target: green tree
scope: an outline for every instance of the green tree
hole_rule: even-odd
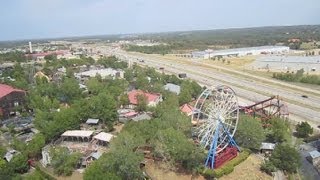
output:
[[[241,146],[246,148],[258,150],[260,148],[261,144],[265,139],[265,134],[264,130],[260,121],[250,116],[243,115],[240,118],[235,136],[236,142]]]
[[[134,153],[132,150],[120,148],[116,150],[111,150],[111,152],[105,154],[91,166],[87,168],[84,176],[84,179],[88,180],[93,179],[109,179],[106,177],[111,177],[117,179],[141,179],[143,176],[142,171],[141,171],[139,166],[141,161],[143,160],[143,156],[140,154]]]
[[[89,91],[92,92],[90,93],[96,95],[98,94],[104,90],[106,88],[105,85],[96,78],[90,78],[86,83],[87,86]]]
[[[27,164],[28,159],[26,155],[22,154],[18,154],[13,157],[9,163],[9,166],[15,171],[13,172],[20,173],[24,173],[28,171],[29,169],[28,162]]]
[[[147,78],[143,73],[139,73],[137,76],[136,83],[136,87],[137,89],[146,90],[148,88],[149,84],[149,82]]]
[[[306,138],[307,137],[311,134],[313,133],[313,129],[308,122],[302,122],[296,125],[297,136],[302,138]]]
[[[3,155],[5,155],[7,151],[5,147],[0,145],[0,156],[3,157],[5,156]]]
[[[60,92],[61,94],[60,99],[64,100],[62,101],[71,102],[73,100],[77,99],[77,98],[81,97],[81,91],[78,83],[76,79],[72,78],[65,78],[63,81],[62,85],[61,83]]]
[[[124,75],[125,78],[128,82],[132,82],[134,77],[134,74],[132,69],[126,69]]]
[[[119,104],[125,106],[125,105],[129,105],[130,101],[129,103],[128,95],[126,94],[122,94],[121,96],[120,94],[119,100]]]
[[[180,105],[190,102],[192,100],[192,96],[190,91],[188,90],[190,89],[184,89],[186,88],[182,89],[179,95],[179,103]]]
[[[107,172],[101,169],[100,164],[96,162],[95,162],[88,168],[87,168],[84,174],[84,180],[103,180],[108,179],[117,180],[121,180],[121,178],[115,174],[113,173]]]
[[[269,132],[268,131],[267,137],[268,141],[275,142],[289,142],[289,141],[291,137],[291,131],[288,122],[284,120],[279,118],[275,118],[275,119],[270,120],[271,126],[268,128]]]
[[[53,149],[51,149],[50,154],[52,155],[52,159],[51,164],[53,166],[54,170],[55,173],[59,175],[63,175],[67,176],[71,175],[74,169],[78,163],[81,156],[81,154],[79,153],[70,153],[68,149],[64,147],[57,147]]]
[[[42,149],[45,145],[45,139],[44,135],[41,134],[41,133],[37,133],[39,134],[36,134],[33,138],[28,144],[25,150],[25,151],[28,155],[30,157],[36,157],[40,154]]]
[[[262,164],[261,165],[260,169],[270,175],[271,175],[273,174],[271,173],[276,171],[276,167],[269,161],[266,161]]]
[[[81,100],[76,102],[73,107],[75,107],[75,111],[77,112],[77,116],[76,117],[83,119],[83,120],[89,118],[96,118],[100,119],[107,125],[109,130],[113,129],[113,122],[117,120],[117,103],[113,96],[109,93],[105,91],[104,91],[95,96],[92,97],[88,100]]]
[[[199,167],[203,160],[205,155],[201,150],[196,148],[194,144],[190,143],[189,141],[183,133],[183,132],[175,130],[172,127],[167,129],[160,131],[157,133],[157,137],[158,143],[156,143],[156,148],[155,155],[161,158],[172,160],[178,163],[187,170],[191,170],[197,167]]]
[[[281,170],[288,171],[286,172],[292,173],[296,172],[296,171],[301,165],[299,152],[294,148],[289,146],[290,145],[284,145],[280,144],[278,145],[277,145],[270,158],[270,162],[276,167]]]
[[[47,140],[52,140],[50,139],[55,138],[65,131],[69,129],[74,129],[79,128],[80,123],[80,119],[78,119],[77,112],[75,109],[71,108],[60,108],[59,112],[52,111],[54,112],[49,112],[38,110],[37,110],[35,119],[34,121],[36,128],[40,130]]]
[[[2,158],[0,158],[0,179],[4,179],[4,180],[8,179],[12,179],[13,178],[15,174],[13,166],[10,166],[10,163],[9,163],[5,160]]]
[[[46,60],[51,61],[57,60],[57,55],[55,54],[49,54],[51,55],[47,55],[43,58]]]
[[[135,109],[140,112],[145,111],[146,111],[147,107],[147,97],[145,95],[141,94],[139,94],[139,96],[138,94],[136,98],[137,100],[137,105]]]

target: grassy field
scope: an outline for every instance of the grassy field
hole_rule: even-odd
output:
[[[260,165],[262,162],[262,160],[258,155],[252,154],[243,162],[237,166],[236,166],[234,170],[231,174],[224,176],[218,179],[225,180],[236,180],[240,179],[247,180],[271,180],[274,178],[273,177],[267,174],[260,171]],[[170,169],[168,164],[162,163],[155,163],[151,161],[147,161],[149,162],[146,165],[146,171],[151,178],[155,180],[166,180],[170,179],[179,180],[202,180],[206,179],[202,176],[194,176],[190,174],[183,173],[179,173]]]
[[[171,166],[167,164],[160,162],[154,162],[151,160],[149,160],[146,164],[146,171],[148,175],[152,178],[152,180],[194,180],[204,180],[206,179],[202,176],[193,176],[192,174],[182,173],[176,172],[169,168]]]
[[[227,175],[220,178],[220,180],[237,180],[241,179],[244,180],[255,180],[259,179],[260,180],[271,180],[274,178],[273,177],[267,174],[260,171],[260,165],[262,162],[262,160],[258,155],[252,154],[242,163],[235,167],[234,171],[231,173]]]
[[[255,56],[248,56],[244,57],[238,57],[222,58],[225,60],[220,59],[220,60],[205,60],[202,62],[206,63],[226,67],[238,69],[242,69],[245,65],[252,63],[256,58]]]

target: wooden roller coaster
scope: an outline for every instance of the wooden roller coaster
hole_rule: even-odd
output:
[[[273,118],[277,118],[288,119],[289,115],[288,109],[287,105],[283,103],[279,97],[280,96],[273,96],[269,98],[262,101],[257,102],[251,105],[245,106],[239,106],[240,110],[246,114],[250,115],[254,117],[257,117],[264,121],[265,121],[269,120]]]

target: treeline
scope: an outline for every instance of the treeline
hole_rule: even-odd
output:
[[[298,82],[312,84],[320,85],[320,76],[318,75],[305,75],[303,69],[299,69],[296,73],[288,73],[290,72],[284,73],[273,73],[273,78],[285,81],[292,82]]]
[[[269,27],[246,28],[236,29],[205,30],[199,31],[171,32],[173,33],[160,33],[154,34],[142,35],[137,38],[142,39],[152,39],[155,41],[167,43],[169,46],[170,44],[172,50],[195,49],[203,50],[208,48],[208,46],[220,45],[221,46],[227,46],[232,48],[243,47],[257,46],[270,45],[274,45],[280,42],[284,43],[284,45],[288,45],[295,49],[299,48],[301,43],[295,43],[291,44],[287,41],[290,39],[300,39],[301,42],[320,41],[320,25],[311,25],[309,26],[291,26]]]

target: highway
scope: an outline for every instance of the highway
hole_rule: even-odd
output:
[[[231,86],[236,92],[239,97],[251,102],[256,102],[267,98],[273,95],[278,95],[287,103],[290,114],[290,119],[298,122],[303,120],[307,120],[315,126],[320,124],[320,92],[318,91],[298,86],[275,80],[264,78],[241,72],[225,68],[203,63],[199,60],[174,60],[164,57],[134,53],[129,53],[119,50],[115,54],[122,59],[155,68],[163,67],[164,71],[175,74],[182,73],[187,73],[187,77],[207,86],[214,86],[222,84]],[[300,97],[307,94],[308,98]],[[144,60],[144,62],[140,62],[139,60]]]

